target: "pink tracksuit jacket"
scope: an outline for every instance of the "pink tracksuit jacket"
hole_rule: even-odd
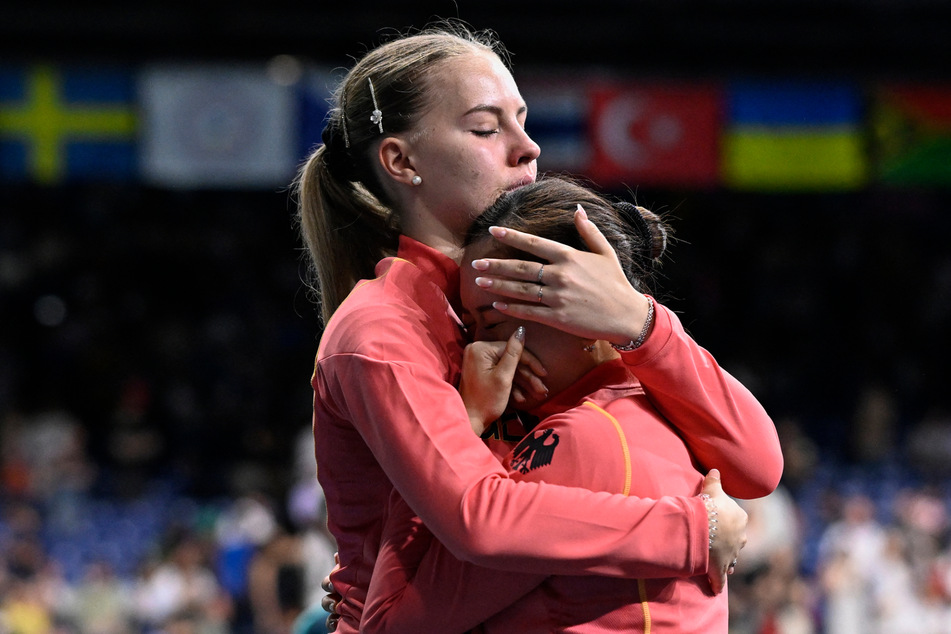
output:
[[[472,434],[464,406],[455,389],[466,337],[454,306],[458,297],[458,268],[451,259],[418,242],[402,236],[398,257],[381,260],[374,279],[360,283],[336,312],[322,335],[313,377],[315,450],[318,478],[327,498],[329,527],[337,541],[341,565],[331,578],[341,598],[339,632],[358,632],[381,541],[384,513],[394,488],[453,557],[494,570],[501,578],[507,571],[543,575],[590,575],[631,579],[687,578],[705,574],[708,562],[708,521],[698,489],[651,498],[630,496],[614,489],[593,490],[514,478],[484,443]],[[760,497],[776,487],[783,464],[772,423],[755,398],[691,340],[670,312],[659,307],[653,333],[645,345],[624,358],[651,395],[653,406],[679,431],[701,469],[719,467],[726,492],[739,497]],[[768,466],[751,470],[751,450]]]

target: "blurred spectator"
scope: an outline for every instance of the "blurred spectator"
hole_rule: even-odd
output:
[[[273,536],[271,540],[255,553],[248,570],[249,595],[253,612],[254,632],[269,632],[275,634],[289,634],[294,620],[303,608],[304,594],[300,542],[294,535],[281,531]]]
[[[871,580],[873,603],[870,607],[869,616],[877,631],[899,634],[916,634],[924,631],[925,610],[912,568],[904,535],[898,529],[892,529],[887,532],[887,536],[881,555],[881,568]]]
[[[86,430],[75,416],[63,410],[48,410],[29,416],[11,413],[4,418],[0,438],[3,447],[4,481],[9,493],[15,493],[48,505],[51,520],[70,523],[82,496],[92,487],[97,470],[86,451]]]
[[[304,574],[304,601],[307,606],[318,604],[324,593],[320,586],[321,581],[331,571],[335,564],[334,556],[336,551],[335,540],[327,526],[326,504],[324,494],[317,480],[313,443],[312,427],[308,426],[299,432],[295,446],[295,480],[287,495],[288,515],[295,531],[299,533],[301,544],[301,558]]]
[[[0,631],[15,634],[48,634],[53,631],[53,618],[50,610],[32,580],[16,578],[8,584],[0,601]]]
[[[863,463],[871,463],[880,462],[894,456],[898,443],[898,409],[893,391],[881,385],[870,384],[863,387],[859,397],[851,423],[851,436],[848,443],[852,451],[852,458]]]
[[[799,510],[787,489],[781,484],[774,492],[764,498],[740,501],[741,506],[749,513],[748,542],[740,554],[738,566],[729,581],[730,615],[730,630],[732,634],[813,634],[815,630],[814,606],[817,599],[810,590],[808,582],[798,574],[802,539]]]
[[[951,414],[944,410],[935,408],[929,411],[922,420],[911,428],[909,435],[907,452],[910,463],[919,469],[924,473],[937,478],[946,478],[951,477]]]
[[[820,561],[820,581],[824,594],[824,620],[826,634],[851,634],[874,631],[875,604],[873,590],[877,576],[888,569],[884,565],[885,548],[887,543],[885,528],[875,519],[875,508],[871,500],[863,494],[852,494],[845,501],[841,519],[834,522],[824,531],[819,545]]]
[[[86,573],[77,586],[67,611],[71,623],[83,634],[126,634],[132,630],[134,613],[131,588],[128,583],[118,578],[109,562],[99,561],[88,566]]]
[[[223,591],[210,567],[199,539],[185,532],[174,539],[166,559],[149,569],[137,580],[134,592],[135,611],[138,619],[149,628],[161,628],[170,623],[183,628],[185,623],[199,623],[203,629],[224,631],[230,615],[230,600]]]
[[[234,597],[243,597],[247,591],[247,570],[254,553],[273,538],[278,529],[273,511],[261,494],[243,496],[230,503],[217,518],[215,525],[215,536],[219,551],[217,570],[224,586]]]
[[[133,498],[141,495],[150,480],[159,473],[159,460],[164,457],[165,445],[163,435],[151,419],[152,389],[147,381],[139,377],[128,377],[123,384],[111,417],[111,424],[106,442],[108,454],[113,469],[111,486],[114,494],[124,498]]]
[[[815,442],[805,431],[801,422],[797,417],[787,416],[774,418],[783,453],[784,467],[782,478],[783,485],[793,492],[797,492],[802,486],[813,479],[819,460],[819,452]]]

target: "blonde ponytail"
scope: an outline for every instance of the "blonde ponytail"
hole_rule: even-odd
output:
[[[322,317],[325,323],[350,292],[358,280],[372,277],[375,265],[382,258],[395,254],[398,243],[398,228],[392,213],[359,183],[338,180],[330,175],[326,158],[326,146],[319,146],[308,158],[299,171],[295,186],[298,202],[300,231],[312,265],[309,285],[319,299]]]

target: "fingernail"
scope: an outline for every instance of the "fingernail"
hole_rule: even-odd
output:
[[[333,583],[332,582],[328,582],[328,586],[330,594],[331,593],[335,592],[334,591]]]
[[[475,281],[476,285],[485,288],[490,288],[492,285],[492,280],[488,278],[481,277],[477,277],[474,281]]]
[[[524,343],[525,339],[525,335],[526,331],[524,326],[519,326],[516,330],[515,335],[516,339],[520,342]]]
[[[497,309],[498,310],[503,311],[508,309],[508,304],[504,302],[501,302],[497,301],[492,303],[493,308]]]
[[[583,219],[587,219],[587,215],[586,212],[580,203],[578,203],[577,206],[577,212],[580,213],[583,218]]]
[[[482,271],[486,270],[490,267],[488,261],[479,259],[481,260],[472,260],[471,265],[474,269]]]
[[[489,228],[490,234],[498,238],[504,237],[506,235],[507,231],[505,228],[497,226],[493,226]]]

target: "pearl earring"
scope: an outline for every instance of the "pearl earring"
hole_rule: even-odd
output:
[[[418,175],[414,175],[411,180],[412,184],[415,186],[421,185],[422,181],[422,177]]]

